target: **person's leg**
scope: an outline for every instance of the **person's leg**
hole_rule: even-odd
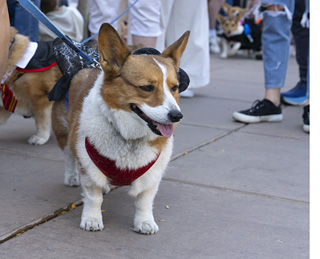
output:
[[[1,45],[0,54],[0,78],[2,79],[6,69],[7,61],[9,52],[10,40],[10,31],[9,16],[8,11],[7,4],[5,0],[1,0],[0,3],[0,22],[1,20],[0,32],[2,36],[0,38],[0,47]],[[1,84],[3,83],[2,81]]]
[[[307,100],[303,109],[303,130],[308,133],[310,132],[310,59],[308,58],[307,77],[307,90],[306,95],[308,99]],[[309,12],[309,6],[306,7],[306,12]],[[308,57],[310,57],[310,51],[309,49]],[[306,3],[309,4],[309,1]]]
[[[82,15],[84,19],[84,26],[83,35],[83,39],[87,39],[89,35],[88,25],[89,25],[90,6],[90,1],[84,0],[79,0],[78,5],[78,9]]]
[[[181,93],[181,96],[192,97],[192,93],[189,92],[194,89],[205,86],[210,82],[210,61],[208,35],[209,28],[208,15],[208,7],[207,0],[196,1],[192,0],[175,0],[172,8],[171,15],[168,25],[166,41],[166,46],[168,46],[178,39],[185,31],[189,30],[191,31],[188,43],[180,64],[181,68],[186,71],[190,78],[190,84],[187,90]],[[189,96],[185,95],[186,93],[190,94]]]
[[[299,72],[300,80],[305,82],[307,81],[308,67],[309,45],[309,28],[302,27],[300,23],[305,9],[305,0],[295,0],[295,11],[293,19],[292,31],[294,38],[296,46],[296,59],[299,66]]]
[[[291,104],[295,104],[299,105],[304,103],[308,97],[306,96],[307,92],[307,80],[308,68],[309,46],[309,28],[302,27],[301,22],[305,9],[305,0],[295,0],[295,9],[293,19],[292,29],[291,30],[294,37],[296,48],[296,58],[299,68],[299,76],[300,80],[295,87],[286,92],[281,93],[282,100],[287,103]]]
[[[208,3],[209,24],[209,36],[210,52],[215,53],[220,53],[220,50],[218,38],[216,31],[217,14],[218,14],[220,10],[222,5],[225,1],[226,0],[209,0]]]
[[[292,20],[292,12],[294,8],[294,0],[277,0],[275,5],[270,1],[262,0],[263,16],[264,23],[262,36],[263,56],[264,73],[265,83],[265,98],[261,101],[259,101],[249,109],[234,113],[232,117],[236,120],[247,123],[255,123],[265,121],[282,121],[283,118],[280,103],[280,89],[284,86],[286,75],[289,56],[290,37],[291,33],[290,31]]]
[[[117,13],[119,8],[120,2],[119,0],[116,1],[112,0],[90,0],[90,6],[89,25],[89,29],[90,35],[93,35],[98,33],[101,25],[104,23],[110,23],[111,21],[117,17]],[[115,23],[111,25],[117,29],[117,24],[115,21]],[[98,39],[98,36],[96,36],[95,39]]]
[[[160,21],[161,17],[160,8],[161,5],[160,0],[141,0],[131,8],[130,13],[129,20],[130,32],[132,36],[132,41],[133,45],[141,44],[147,47],[155,47],[157,42],[157,37],[161,34],[160,25]],[[133,3],[133,0],[129,0],[128,3],[129,5]]]
[[[310,132],[310,99],[308,98],[304,107],[303,108],[303,116],[302,114],[303,122],[303,130],[308,133]]]
[[[175,0],[160,0],[161,4],[160,11],[161,15],[160,22],[160,27],[161,33],[157,39],[156,49],[158,49],[161,53],[166,47],[166,42],[168,25],[170,20],[172,10]]]
[[[38,41],[39,31],[39,23],[37,19],[35,18],[19,4],[17,4],[15,8],[14,25],[14,26],[18,31],[21,34],[29,37],[30,41],[34,42]],[[33,0],[32,2],[40,9],[40,0]]]
[[[263,18],[264,23],[262,37],[263,59],[266,91],[265,98],[273,102],[277,107],[280,103],[280,90],[284,85],[286,77],[287,67],[289,56],[290,38],[291,34],[290,30],[292,22],[287,13],[291,9],[286,10],[284,5],[267,5]]]

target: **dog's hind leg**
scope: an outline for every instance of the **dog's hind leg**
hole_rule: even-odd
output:
[[[80,184],[79,170],[78,169],[76,160],[70,148],[69,141],[68,142],[69,127],[67,119],[67,111],[64,102],[60,101],[61,102],[55,102],[52,109],[52,128],[57,140],[60,147],[64,152],[65,158],[65,165],[64,184],[70,186],[79,186]]]
[[[51,131],[51,119],[52,103],[50,103],[44,107],[34,107],[34,116],[37,129],[37,133],[29,138],[28,143],[32,145],[41,145],[46,143],[50,137]]]
[[[142,192],[136,197],[135,203],[136,211],[134,219],[134,231],[139,233],[146,234],[155,234],[160,229],[154,220],[153,213],[153,201],[158,189],[158,183],[153,186],[153,187]]]
[[[65,162],[65,169],[64,180],[64,184],[68,186],[78,186],[80,185],[80,181],[79,172],[76,160],[73,154],[70,149],[69,145],[66,145],[64,148]]]
[[[233,56],[237,54],[237,52],[240,48],[241,47],[241,43],[239,42],[234,42],[234,43],[231,48],[229,52],[229,56]]]
[[[12,114],[12,113],[6,110],[2,107],[0,107],[0,125],[5,124],[5,123]]]
[[[81,180],[83,191],[83,197],[84,195],[83,202],[84,202],[80,225],[81,229],[89,231],[102,231],[104,227],[102,219],[101,207],[103,200],[103,194],[102,188],[97,186],[84,174],[82,174]]]
[[[228,57],[228,41],[224,38],[222,36],[221,40],[222,46],[222,52],[221,50],[220,58],[223,58],[224,59]]]

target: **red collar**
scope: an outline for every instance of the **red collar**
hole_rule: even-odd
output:
[[[131,185],[132,182],[141,176],[149,170],[157,160],[160,154],[158,154],[156,158],[148,164],[144,166],[134,170],[128,169],[120,169],[116,167],[115,161],[109,159],[109,158],[102,156],[90,142],[86,136],[85,142],[85,146],[88,154],[91,159],[94,163],[108,179],[112,185],[119,186]]]

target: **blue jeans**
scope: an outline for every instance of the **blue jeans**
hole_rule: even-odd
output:
[[[276,4],[288,7],[286,11],[283,12],[263,11],[263,23],[262,42],[263,58],[265,82],[265,89],[271,89],[280,88],[284,86],[286,77],[287,68],[289,57],[290,40],[291,34],[292,17],[294,9],[294,0],[262,0],[261,3]]]
[[[29,37],[30,41],[34,42],[38,41],[39,31],[39,23],[37,19],[35,18],[19,4],[16,4],[14,18],[14,26],[18,31],[19,33]],[[32,0],[32,1],[40,10],[40,0]]]

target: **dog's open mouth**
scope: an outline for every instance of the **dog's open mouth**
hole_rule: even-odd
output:
[[[130,104],[131,110],[137,114],[140,118],[147,122],[148,125],[152,132],[156,134],[161,136],[168,137],[172,136],[173,132],[173,124],[163,124],[155,121],[150,118],[144,113],[143,114],[142,110],[137,107],[138,106],[134,104]]]

